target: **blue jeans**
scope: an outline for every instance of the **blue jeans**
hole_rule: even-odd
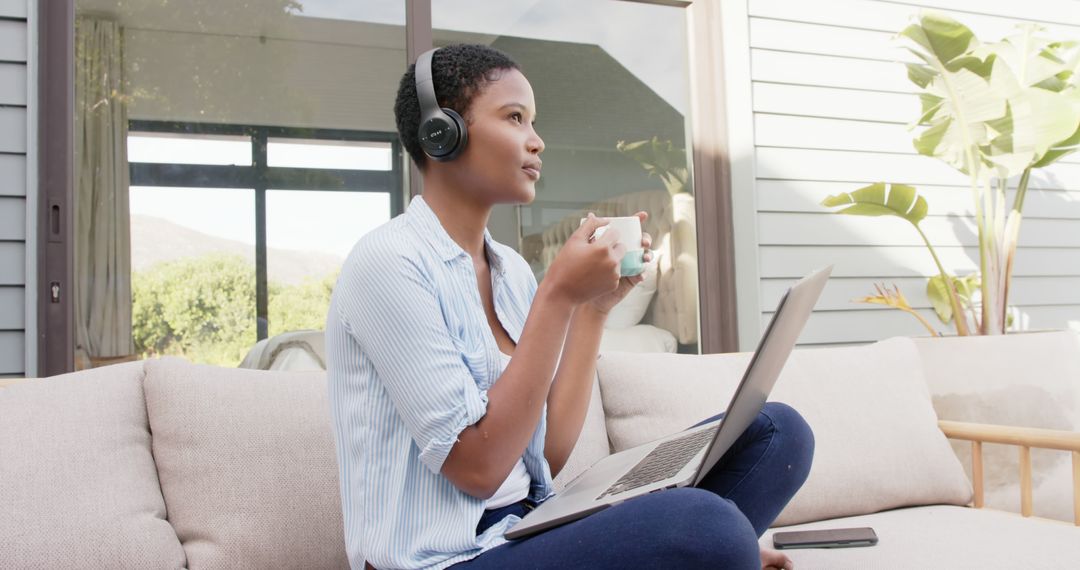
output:
[[[758,540],[805,481],[812,462],[814,446],[813,432],[797,411],[782,403],[768,402],[762,412],[707,475],[700,486],[675,489],[641,496],[545,532],[499,546],[452,568],[463,570],[519,568],[694,568],[761,569]],[[524,502],[485,512],[478,527],[478,534],[511,513],[523,517],[529,508]],[[721,414],[700,423],[718,419]]]

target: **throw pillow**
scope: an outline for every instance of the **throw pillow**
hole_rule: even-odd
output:
[[[0,568],[179,568],[188,566],[177,535],[166,519],[166,508],[159,486],[143,394],[144,363],[140,361],[115,365],[21,383],[0,390]]]
[[[642,320],[657,290],[659,264],[655,260],[645,265],[644,280],[633,288],[616,306],[611,309],[605,322],[605,328],[612,329],[626,328],[637,324]]]
[[[601,353],[612,351],[639,352],[676,352],[678,347],[675,336],[669,331],[652,325],[644,324],[639,324],[625,328],[604,330],[601,339],[599,349]]]
[[[147,362],[146,406],[153,435],[153,449],[169,519],[181,541],[190,568],[347,568],[336,457],[332,435],[324,372],[292,372],[258,371],[191,364],[181,359],[171,358]]]

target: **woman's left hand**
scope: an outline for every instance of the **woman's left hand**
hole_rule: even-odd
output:
[[[606,315],[616,305],[638,284],[644,280],[645,276],[644,272],[638,275],[620,278],[619,284],[615,290],[610,293],[594,298],[589,302],[593,309]],[[652,260],[651,243],[651,236],[643,231],[641,244],[644,251],[643,260],[646,264]],[[635,214],[640,220],[643,227],[648,217],[648,212],[640,211]]]
[[[785,554],[778,551],[759,546],[763,570],[793,570],[794,566],[793,561]]]

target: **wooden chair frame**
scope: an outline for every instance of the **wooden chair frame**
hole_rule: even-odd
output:
[[[989,443],[1019,446],[1020,466],[1021,515],[1029,518],[1032,514],[1032,473],[1031,448],[1058,450],[1069,452],[1072,457],[1074,524],[1080,527],[1080,432],[1034,428],[993,425],[941,420],[938,426],[949,439],[965,440],[972,442],[972,459],[974,498],[974,508],[983,508],[985,495],[982,444]]]

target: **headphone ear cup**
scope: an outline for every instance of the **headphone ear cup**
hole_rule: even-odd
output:
[[[435,160],[446,161],[454,159],[462,153],[466,146],[468,141],[468,137],[467,128],[465,122],[461,116],[453,110],[448,108],[440,108],[452,121],[456,127],[456,140],[450,143],[449,153]]]

